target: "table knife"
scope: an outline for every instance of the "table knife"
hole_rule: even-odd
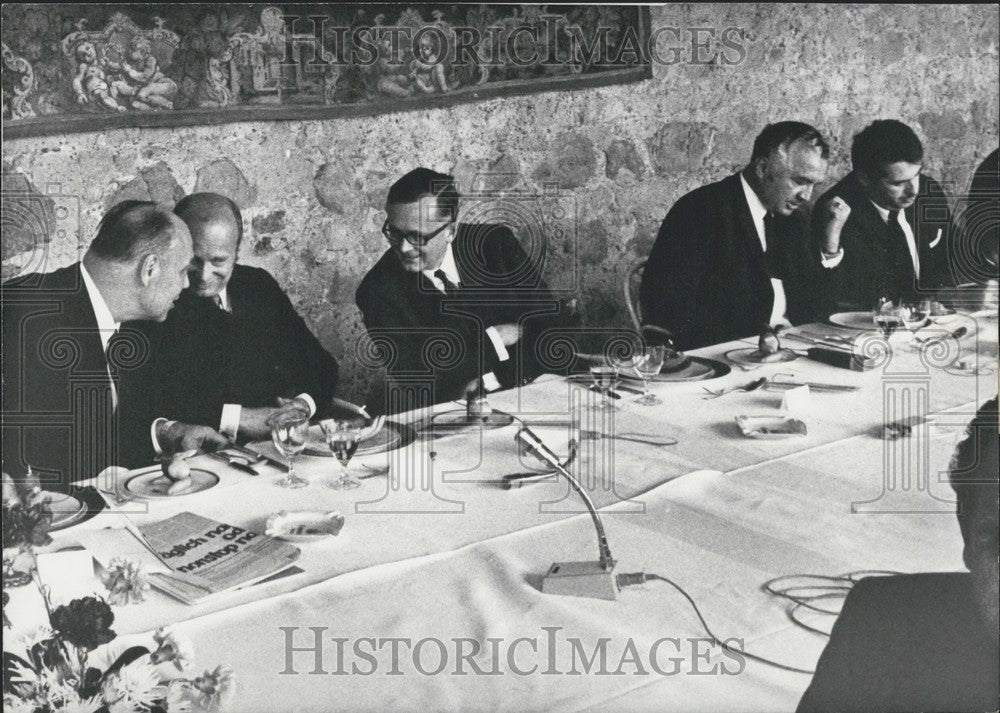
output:
[[[230,467],[255,476],[259,475],[259,472],[249,465],[238,460],[226,457],[225,455],[215,452],[210,452],[205,454],[230,466]]]

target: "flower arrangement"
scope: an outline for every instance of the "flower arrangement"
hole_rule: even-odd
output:
[[[30,582],[35,568],[34,548],[51,544],[51,538],[48,533],[52,522],[52,514],[49,508],[50,497],[41,490],[37,479],[29,468],[26,476],[22,481],[14,482],[7,473],[3,473],[2,507],[3,581],[4,586],[20,586]]]
[[[193,651],[189,642],[168,626],[154,632],[155,651],[138,645],[126,649],[103,670],[92,662],[109,653],[105,646],[115,638],[113,611],[106,601],[97,597],[84,597],[49,611],[50,628],[42,627],[22,637],[18,644],[8,649],[5,640],[3,709],[12,713],[52,713],[59,711],[78,713],[209,713],[221,710],[231,701],[235,691],[235,680],[231,669],[221,666],[192,678],[180,677],[193,661]]]

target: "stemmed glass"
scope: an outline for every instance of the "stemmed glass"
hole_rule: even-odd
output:
[[[899,305],[887,298],[881,298],[872,313],[873,321],[875,326],[886,340],[890,338],[893,332],[901,326],[903,322]]]
[[[910,331],[912,336],[915,337],[917,331],[927,324],[927,319],[930,313],[931,306],[929,300],[918,300],[914,301],[907,301],[900,304],[899,313],[902,324]],[[917,350],[919,350],[919,345],[914,341]]]
[[[274,484],[279,487],[294,489],[307,486],[309,481],[297,475],[293,469],[293,458],[304,449],[308,437],[309,417],[306,413],[299,411],[275,413],[268,421],[271,431],[272,441],[279,452],[288,459],[288,472],[283,476],[275,480]]]
[[[332,452],[340,464],[342,472],[339,478],[325,483],[328,487],[338,490],[348,490],[357,488],[362,485],[360,481],[350,476],[347,467],[359,444],[364,429],[362,422],[356,419],[329,419],[320,422],[321,427]]]
[[[595,411],[616,411],[617,407],[609,400],[609,392],[618,384],[619,372],[618,366],[613,365],[602,365],[592,366],[589,371],[594,384],[601,394],[602,398],[599,404],[593,404],[590,408]]]
[[[650,389],[649,379],[659,374],[666,356],[666,346],[646,346],[632,356],[632,367],[640,378],[642,378],[644,387],[644,394],[634,402],[648,406],[660,404],[662,400],[652,393]]]

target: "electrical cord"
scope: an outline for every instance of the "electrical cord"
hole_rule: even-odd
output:
[[[830,615],[838,615],[839,611],[832,611],[816,607],[813,602],[823,599],[844,598],[861,576],[874,575],[894,575],[898,572],[878,570],[861,570],[837,576],[815,575],[787,575],[764,582],[763,589],[774,596],[791,601],[794,605],[789,612],[790,619],[797,625],[806,630],[828,637],[828,633],[806,624],[796,618],[795,613],[800,607]],[[717,645],[729,652],[779,669],[802,674],[813,675],[815,671],[785,664],[735,648],[723,641],[712,632],[693,598],[680,586],[668,578],[653,573],[638,572],[617,574],[616,581],[619,589],[653,580],[664,582],[678,591],[690,604],[709,638]],[[835,585],[836,592],[823,591],[817,586],[779,586],[784,580],[799,579],[810,578],[824,582]],[[820,591],[814,594],[800,593],[799,590],[812,591]]]

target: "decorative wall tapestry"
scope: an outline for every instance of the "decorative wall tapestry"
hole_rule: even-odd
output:
[[[255,4],[218,5],[145,4],[88,5],[4,5],[2,9],[3,122],[7,138],[136,126],[173,126],[259,120],[308,119],[369,115],[558,89],[575,89],[642,80],[651,76],[649,14],[646,8],[555,5],[342,5],[320,4],[272,5]]]

